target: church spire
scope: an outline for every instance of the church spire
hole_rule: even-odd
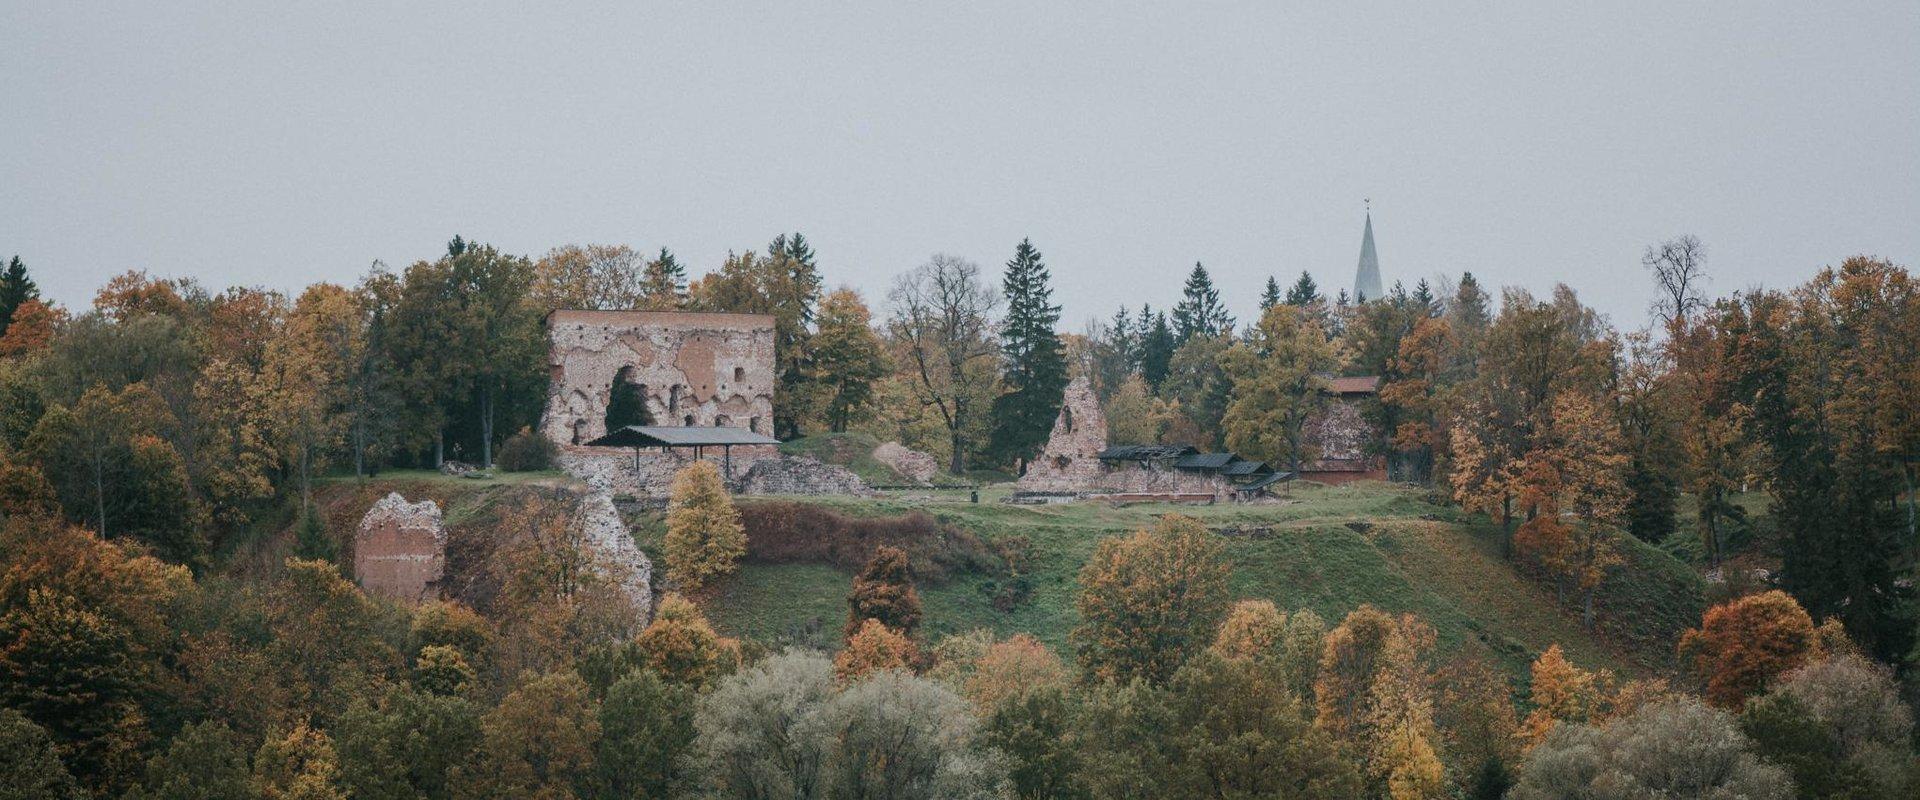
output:
[[[1356,300],[1376,300],[1381,298],[1383,293],[1371,219],[1369,198],[1367,202],[1368,208],[1356,275],[1354,292]]]

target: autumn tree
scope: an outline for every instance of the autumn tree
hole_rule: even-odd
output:
[[[877,620],[889,629],[910,637],[921,620],[921,601],[913,585],[912,569],[906,552],[893,546],[882,546],[875,549],[874,554],[854,578],[851,592],[848,597],[849,611],[843,634],[850,639],[870,619]]]
[[[1323,330],[1298,307],[1279,305],[1265,311],[1256,329],[1224,355],[1223,365],[1233,384],[1233,398],[1222,419],[1227,446],[1246,455],[1286,464],[1297,474],[1303,461],[1310,457],[1305,439],[1305,422],[1325,403],[1326,375],[1335,365],[1333,348]]]
[[[1118,681],[1140,678],[1150,682],[1164,682],[1187,657],[1207,645],[1227,605],[1227,569],[1220,548],[1197,519],[1167,514],[1152,527],[1127,536],[1102,539],[1080,574],[1076,606],[1082,623],[1073,632],[1083,670],[1096,679]]]
[[[248,763],[248,754],[233,731],[216,721],[204,721],[186,726],[168,741],[164,749],[154,754],[147,762],[141,788],[145,796],[163,800],[199,800],[203,798],[257,798]]]
[[[1599,587],[1611,569],[1622,563],[1607,526],[1621,521],[1629,499],[1623,479],[1627,459],[1620,453],[1619,431],[1596,404],[1580,394],[1568,393],[1555,400],[1546,435],[1518,466],[1515,497],[1531,518],[1516,534],[1513,545],[1520,556],[1534,561],[1555,578],[1556,589],[1563,594],[1573,590],[1579,598],[1585,625],[1592,627],[1596,613],[1594,602]]]
[[[713,578],[730,573],[746,550],[746,538],[738,514],[722,482],[718,469],[711,461],[697,461],[681,469],[674,479],[667,518],[668,530],[664,547],[668,578],[687,591],[697,590]]]
[[[1037,639],[1023,633],[989,645],[972,666],[972,674],[964,683],[962,690],[984,717],[993,715],[1000,709],[1034,692],[1049,688],[1063,688],[1069,685],[1071,674],[1061,659]]]
[[[950,446],[949,471],[957,476],[964,473],[968,449],[974,444],[968,437],[983,387],[971,379],[973,366],[990,358],[998,348],[990,336],[990,316],[999,303],[998,295],[981,280],[978,266],[966,260],[937,253],[919,268],[898,277],[888,298],[894,307],[888,331],[902,345],[905,365],[913,377],[913,386],[921,403],[934,409],[948,432]]]
[[[1274,674],[1271,663],[1242,659],[1222,659],[1204,652],[1177,670],[1165,691],[1165,710],[1152,717],[1162,727],[1143,738],[1138,747],[1163,749],[1167,761],[1157,779],[1132,788],[1149,796],[1182,797],[1260,797],[1343,798],[1360,796],[1361,781],[1332,738],[1312,724],[1308,711]]]
[[[1759,760],[1751,751],[1751,743],[1728,714],[1692,700],[1678,700],[1653,704],[1626,718],[1600,728],[1573,724],[1557,730],[1530,753],[1510,798],[1517,800],[1543,800],[1572,797],[1616,798],[1655,797],[1746,798],[1754,800],[1784,800],[1792,794],[1792,783],[1782,769]]]
[[[456,770],[455,791],[463,796],[493,798],[573,798],[589,787],[593,776],[594,751],[601,733],[596,706],[580,676],[568,671],[526,676],[499,704],[480,719],[481,740],[473,762]]]
[[[311,505],[311,478],[324,457],[338,444],[345,429],[343,413],[347,405],[345,370],[353,364],[363,346],[358,305],[350,292],[330,284],[315,284],[302,293],[280,334],[268,346],[260,384],[269,440],[278,454],[282,469],[298,482],[302,510]]]
[[[910,670],[918,657],[917,649],[908,637],[873,618],[866,618],[858,629],[848,636],[846,645],[834,658],[835,675],[842,683],[851,682],[877,671],[892,670]]]
[[[644,286],[644,257],[625,245],[569,245],[552,249],[533,265],[532,299],[538,310],[571,309],[622,310],[641,307]]]
[[[856,417],[866,410],[874,395],[874,384],[888,372],[884,346],[871,327],[871,315],[858,293],[850,288],[841,288],[828,294],[820,304],[818,329],[812,340],[812,366],[827,394],[823,409],[829,429],[836,433],[845,432]]]
[[[1392,379],[1384,381],[1379,390],[1379,402],[1390,410],[1397,424],[1390,434],[1390,443],[1404,458],[1409,468],[1409,479],[1423,483],[1432,479],[1436,464],[1449,441],[1446,411],[1446,372],[1456,344],[1449,323],[1439,317],[1422,317],[1400,342],[1391,364]]]
[[[697,696],[690,687],[667,683],[648,670],[638,668],[609,686],[598,710],[601,736],[596,746],[595,762],[598,781],[612,797],[666,797],[685,783],[683,762],[694,737],[693,719]]]
[[[716,633],[704,616],[692,602],[676,594],[668,594],[660,600],[653,620],[635,639],[642,656],[642,665],[667,681],[702,689],[712,686],[717,679],[733,671],[739,660],[739,643]]]
[[[1272,658],[1278,655],[1286,627],[1286,618],[1270,600],[1240,600],[1232,605],[1221,624],[1210,649],[1222,658]]]
[[[30,299],[20,304],[9,319],[4,335],[0,335],[0,357],[14,358],[45,350],[52,343],[57,326],[65,319],[64,312],[37,299]]]
[[[284,732],[270,735],[255,754],[253,761],[253,788],[261,800],[345,800],[347,795],[339,785],[339,765],[332,738],[324,732],[301,723]]]
[[[1051,275],[1038,250],[1024,238],[1006,266],[1001,290],[1008,306],[999,330],[1003,392],[993,400],[991,448],[1006,461],[1018,465],[1023,473],[1026,462],[1046,441],[1059,410],[1069,377],[1064,345],[1055,329],[1062,308],[1052,303]]]
[[[1737,710],[1750,698],[1764,690],[1775,677],[1812,659],[1818,651],[1813,621],[1791,596],[1776,590],[1740,598],[1708,609],[1702,619],[1701,628],[1686,631],[1679,644],[1680,654],[1705,684],[1707,699],[1716,705]]]

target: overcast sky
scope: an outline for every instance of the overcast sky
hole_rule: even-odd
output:
[[[1371,198],[1385,282],[1472,271],[1486,283],[1544,290],[1563,281],[1626,328],[1642,325],[1652,292],[1637,262],[1648,242],[1690,232],[1708,243],[1713,292],[1793,284],[1857,252],[1920,268],[1920,3],[1509,4],[1233,3],[1138,6],[971,2],[935,12],[922,3],[682,4],[633,9],[404,4],[236,3],[217,9],[0,0],[0,258],[19,253],[51,299],[83,307],[106,277],[129,269],[291,290],[313,281],[353,282],[376,258],[396,267],[436,255],[455,232],[533,257],[566,242],[670,246],[697,275],[785,230],[813,240],[829,284],[853,284],[881,307],[889,278],[944,250],[998,271],[1023,235],[1044,251],[1071,329],[1122,304],[1170,305],[1195,260],[1208,265],[1236,313],[1249,317],[1265,277],[1310,271],[1326,290],[1352,286],[1366,198]]]

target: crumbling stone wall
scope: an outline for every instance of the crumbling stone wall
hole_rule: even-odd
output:
[[[391,493],[374,503],[362,518],[354,539],[354,574],[364,589],[370,593],[410,602],[418,602],[436,597],[445,571],[447,537],[439,507],[431,500],[409,504],[399,493]]]
[[[735,447],[731,473],[725,475],[729,490],[736,494],[867,495],[873,492],[856,474],[840,466],[825,463],[809,457],[780,454],[772,447]],[[674,476],[684,467],[699,459],[722,465],[722,455],[712,452],[697,460],[691,450],[679,449],[667,452],[643,451],[636,462],[630,450],[623,455],[594,448],[582,448],[560,454],[561,467],[600,491],[662,501],[668,496]]]
[[[604,490],[593,490],[581,497],[577,517],[582,537],[621,588],[638,613],[640,619],[645,620],[650,612],[652,600],[650,583],[652,574],[652,563],[633,541],[632,536],[615,506],[610,493]]]
[[[606,411],[617,382],[629,384],[640,393],[648,415],[656,425],[733,426],[770,434],[774,385],[774,317],[764,315],[699,312],[557,310],[547,317],[550,379],[549,394],[541,425],[542,434],[561,446],[575,446],[606,434]]]
[[[1098,398],[1086,377],[1072,379],[1066,390],[1061,409],[1046,445],[1018,481],[1017,486],[1021,491],[1083,491],[1096,485],[1106,472],[1098,457],[1107,444],[1108,429]]]
[[[937,458],[927,453],[909,448],[897,442],[889,441],[879,445],[870,453],[875,460],[891,468],[905,477],[922,484],[929,484],[940,470],[941,466]]]
[[[1094,481],[1094,488],[1098,491],[1111,493],[1148,494],[1172,493],[1185,494],[1212,494],[1221,499],[1230,498],[1235,490],[1232,483],[1218,474],[1189,471],[1167,468],[1150,468],[1137,462],[1125,462],[1110,467]]]
[[[1302,429],[1307,451],[1313,457],[1302,462],[1302,471],[1334,469],[1359,469],[1375,460],[1368,450],[1373,437],[1373,427],[1365,418],[1361,408],[1362,395],[1337,395],[1330,398],[1322,411],[1308,418]]]

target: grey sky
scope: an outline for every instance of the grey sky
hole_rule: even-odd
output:
[[[436,254],[455,232],[535,256],[563,242],[670,246],[698,273],[785,230],[804,231],[821,255],[828,282],[856,285],[879,307],[890,276],[944,250],[997,270],[1026,235],[1046,254],[1072,329],[1122,303],[1170,305],[1194,260],[1205,261],[1243,319],[1267,275],[1311,271],[1325,289],[1352,285],[1365,197],[1373,197],[1381,266],[1387,282],[1471,270],[1489,285],[1570,286],[1622,325],[1639,326],[1652,295],[1637,260],[1647,242],[1691,231],[1710,247],[1714,292],[1798,283],[1820,266],[1862,251],[1920,265],[1920,3],[1508,4],[1184,4],[1126,10],[1058,3],[972,3],[939,12],[915,3],[731,6],[703,2],[635,10],[386,5],[236,3],[218,11],[0,0],[0,258],[20,253],[52,299],[82,307],[106,277],[133,267],[213,285],[351,282],[376,258],[397,267]]]

